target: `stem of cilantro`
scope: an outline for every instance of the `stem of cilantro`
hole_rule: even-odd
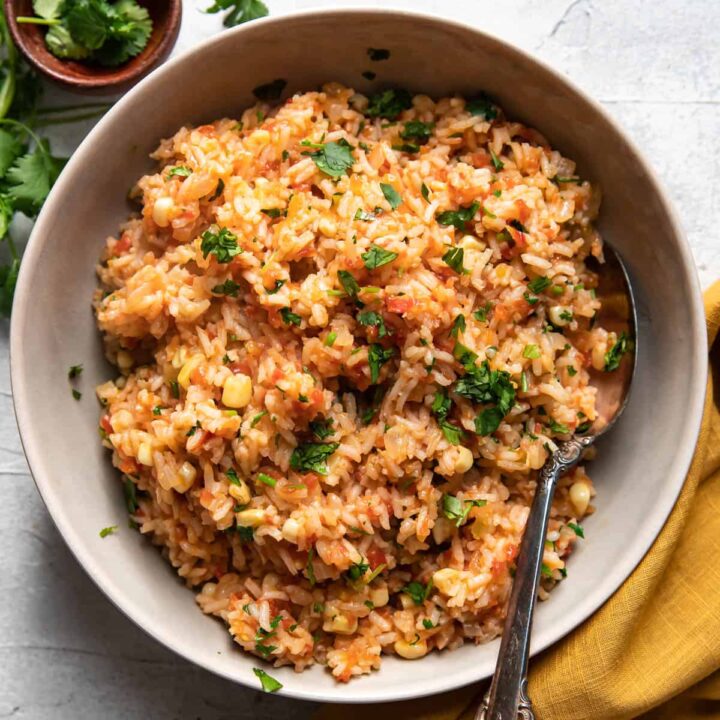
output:
[[[16,78],[16,70],[17,52],[10,36],[9,31],[4,14],[0,13],[0,44],[4,45],[6,52],[6,57],[2,64],[7,66],[7,70],[0,86],[0,118],[4,117],[10,108],[15,94]]]
[[[49,159],[50,155],[46,148],[37,134],[34,133],[32,129],[22,122],[11,118],[0,118],[0,125],[11,125],[19,128],[28,134],[34,141],[37,147],[45,157]]]
[[[56,25],[60,24],[60,19],[46,19],[37,17],[25,16],[19,16],[15,18],[17,23],[26,24],[46,25],[47,26]]]
[[[6,237],[8,247],[13,260],[19,260],[19,255],[13,239],[9,232]]]

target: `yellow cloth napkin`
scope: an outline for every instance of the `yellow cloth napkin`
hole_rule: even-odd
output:
[[[693,462],[676,505],[650,551],[620,589],[584,625],[532,661],[528,689],[539,720],[694,720],[720,718],[720,341],[717,337],[720,326],[720,281],[706,291],[705,300],[711,366],[702,426]],[[430,698],[375,706],[324,706],[316,720],[472,720],[484,687],[473,686]]]

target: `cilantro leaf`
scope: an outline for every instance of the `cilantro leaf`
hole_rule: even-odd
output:
[[[312,421],[309,423],[309,427],[314,436],[321,440],[326,439],[331,436],[336,432],[333,428],[334,422],[333,418],[327,418],[329,419]]]
[[[227,279],[221,284],[214,286],[211,291],[216,294],[237,297],[238,291],[240,285],[231,279]]]
[[[33,0],[33,12],[38,16],[44,19],[55,19],[59,17],[61,8],[65,0]]]
[[[67,28],[74,41],[80,45],[90,50],[96,50],[100,48],[108,37],[108,32],[113,20],[113,9],[108,3],[101,0],[76,0],[70,4],[64,16],[64,20]]]
[[[14,258],[9,265],[0,266],[0,312],[5,316],[9,316],[11,312],[13,297],[19,271],[20,263],[19,259]]]
[[[259,678],[263,692],[274,693],[281,689],[284,686],[278,681],[263,670],[259,668],[253,668],[253,673]]]
[[[393,261],[398,257],[398,253],[386,250],[376,244],[372,244],[369,250],[361,255],[361,257],[365,266],[368,270],[374,270]]]
[[[445,419],[441,419],[438,423],[445,439],[452,445],[459,445],[465,435],[462,429],[451,423]]]
[[[177,176],[183,178],[190,176],[192,174],[192,170],[186,166],[176,166],[171,169],[166,176],[168,179],[172,177]]]
[[[230,11],[223,21],[224,27],[233,27],[249,21],[267,16],[269,12],[267,6],[260,0],[216,0],[205,12],[213,14],[229,9]]]
[[[45,36],[45,41],[49,51],[58,58],[80,60],[90,57],[93,51],[74,41],[67,27],[63,24],[59,24],[51,26]]]
[[[451,247],[442,255],[442,260],[452,269],[459,274],[465,273],[465,269],[463,265],[464,259],[464,249],[461,247]]]
[[[427,201],[425,202],[429,202],[429,191],[430,193],[428,186],[423,182],[421,185],[421,193],[422,197]]]
[[[383,194],[385,198],[388,202],[393,210],[394,210],[402,204],[402,199],[398,192],[390,185],[385,183],[380,183],[380,187]]]
[[[102,539],[109,535],[114,534],[118,529],[117,524],[112,526],[106,527],[100,530],[99,535]]]
[[[299,315],[295,313],[289,307],[285,307],[280,309],[280,314],[283,321],[286,325],[292,324],[297,326],[301,326],[302,319]]]
[[[473,202],[469,207],[461,207],[456,210],[449,210],[441,212],[436,215],[436,219],[438,223],[444,226],[452,226],[461,231],[464,231],[466,226],[473,218],[479,206],[479,202]]]
[[[152,22],[148,10],[140,5],[134,0],[117,0],[111,8],[114,15],[113,21],[108,30],[108,38],[94,54],[94,58],[104,65],[109,66],[117,66],[137,55],[145,48],[152,32]]]
[[[44,141],[42,146],[38,146],[30,152],[17,158],[7,172],[8,187],[7,191],[16,209],[31,217],[36,216],[65,163],[66,159],[53,157],[50,153],[48,144]]]
[[[380,117],[392,120],[399,116],[403,110],[409,109],[412,105],[412,99],[407,90],[401,89],[389,89],[382,92],[370,96],[366,114],[371,117]]]
[[[533,293],[537,294],[548,288],[552,283],[550,279],[546,277],[542,276],[538,276],[532,280],[528,283],[528,289]]]
[[[460,332],[465,332],[466,328],[466,318],[462,315],[457,315],[453,322],[450,334],[453,338],[457,338]]]
[[[352,274],[348,271],[344,270],[340,270],[337,274],[340,282],[345,291],[351,298],[356,299],[360,291],[360,287]]]
[[[444,419],[450,411],[452,405],[452,401],[444,390],[438,390],[435,394],[431,407],[431,411],[441,419]]]
[[[403,587],[402,591],[410,597],[416,605],[422,605],[429,595],[433,586],[432,577],[425,586],[415,580]]]
[[[353,563],[349,568],[346,573],[348,577],[351,581],[356,581],[363,577],[369,568],[369,564],[364,562],[358,563]]]
[[[623,331],[614,345],[605,353],[604,360],[604,372],[611,372],[617,370],[620,364],[623,355],[633,349],[633,341],[627,333]]]
[[[584,529],[578,524],[570,522],[571,523],[567,523],[568,527],[569,527],[573,530],[576,535],[577,536],[584,539]]]
[[[467,101],[466,106],[466,110],[472,114],[481,116],[487,120],[493,120],[497,117],[498,111],[496,107],[484,92],[481,92],[477,97]]]
[[[0,177],[4,176],[15,160],[22,151],[22,145],[16,134],[4,129],[0,129]]]
[[[296,447],[293,451],[290,461],[290,465],[293,470],[314,472],[323,475],[328,475],[327,459],[339,447],[339,443],[305,443]]]
[[[387,329],[385,325],[383,317],[378,313],[374,311],[366,311],[358,314],[357,319],[358,323],[364,326],[378,327],[377,337],[382,338],[388,335]]]
[[[484,500],[467,500],[463,501],[455,496],[443,494],[441,502],[443,514],[446,518],[455,522],[456,528],[464,524],[470,511],[474,507],[483,507],[488,503]]]
[[[346,174],[349,169],[351,169],[354,163],[354,158],[352,152],[352,147],[343,137],[339,140],[322,144],[315,150],[307,153],[313,160],[316,166],[323,172],[333,178],[338,178]]]
[[[384,349],[380,344],[371,344],[368,350],[368,361],[370,369],[371,383],[375,384],[379,377],[381,367],[395,355],[395,348]]]
[[[414,140],[418,143],[422,143],[427,142],[432,132],[434,125],[433,123],[427,123],[417,120],[413,120],[405,123],[400,133],[400,137],[406,140]]]
[[[496,406],[484,409],[475,419],[475,428],[478,435],[486,436],[497,430],[505,415],[500,408]]]
[[[209,229],[202,234],[202,239],[201,248],[204,258],[207,258],[210,253],[214,254],[219,263],[228,263],[234,257],[242,252],[242,248],[237,245],[237,236],[227,228],[223,227],[216,231]]]

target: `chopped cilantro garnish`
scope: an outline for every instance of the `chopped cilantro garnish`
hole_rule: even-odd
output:
[[[609,372],[617,370],[620,364],[623,355],[633,349],[633,342],[626,332],[622,332],[615,344],[605,353],[604,360],[604,371]]]
[[[466,318],[462,315],[457,315],[454,320],[451,329],[450,334],[453,338],[457,338],[459,333],[466,331]]]
[[[489,149],[490,154],[492,163],[496,171],[500,171],[504,168],[504,164],[495,153],[492,149]]]
[[[533,344],[529,344],[524,347],[522,354],[524,358],[529,359],[538,359],[541,357],[541,353],[540,349],[537,345]]]
[[[428,186],[424,183],[422,183],[421,186],[421,194],[424,199],[428,202],[429,202],[429,190]]]
[[[336,432],[333,428],[334,422],[333,418],[328,418],[324,420],[316,420],[309,423],[309,427],[314,436],[321,440],[326,439],[334,434]]]
[[[331,333],[328,333],[324,341],[324,345],[328,347],[332,347],[334,343],[337,338],[337,333],[333,331],[329,332]]]
[[[449,267],[459,274],[465,273],[465,269],[463,265],[464,259],[464,249],[460,247],[451,247],[443,254],[442,259]]]
[[[574,523],[568,523],[567,525],[573,530],[576,535],[577,536],[584,539],[584,531],[582,527],[578,524]]]
[[[253,541],[254,537],[254,531],[252,527],[247,527],[238,525],[236,528],[237,535],[239,536],[241,543],[249,543]]]
[[[347,295],[356,300],[357,296],[360,291],[360,287],[352,274],[348,271],[344,270],[339,270],[337,275],[340,282]]]
[[[469,513],[473,507],[482,507],[487,504],[485,500],[461,500],[454,496],[447,494],[443,494],[442,499],[442,510],[445,517],[455,523],[456,527],[459,527],[465,523]]]
[[[532,280],[528,283],[528,289],[534,293],[537,294],[548,288],[552,284],[550,279],[546,277],[542,276],[538,276]]]
[[[168,179],[175,176],[185,178],[192,174],[192,170],[185,166],[178,166],[172,168],[168,173],[166,177]]]
[[[311,146],[316,149],[311,152],[304,153],[311,157],[318,168],[327,175],[334,178],[338,178],[346,174],[352,167],[354,163],[354,158],[352,152],[352,147],[343,137],[340,140],[323,144],[303,143]]]
[[[230,468],[224,472],[231,484],[238,485],[238,487],[241,483],[236,471],[232,468]]]
[[[299,315],[295,314],[289,307],[285,307],[280,309],[280,314],[283,321],[286,325],[292,324],[297,326],[301,326],[302,319]]]
[[[383,317],[378,313],[374,311],[363,311],[358,314],[357,320],[360,325],[367,326],[377,327],[377,337],[382,338],[388,335],[387,329],[385,325]]]
[[[423,627],[428,630],[433,628],[434,626],[433,622],[429,619],[425,617],[422,621]]]
[[[237,292],[240,287],[240,285],[231,279],[227,279],[221,284],[216,285],[212,288],[212,292],[216,294],[237,297]]]
[[[473,115],[479,115],[488,120],[494,120],[497,116],[497,108],[488,97],[485,93],[481,92],[478,97],[468,100],[466,104],[466,110]]]
[[[398,117],[403,110],[408,109],[412,106],[412,99],[409,93],[403,89],[389,89],[382,92],[370,96],[366,114],[371,117],[380,117],[392,120]]]
[[[162,406],[158,406],[160,405],[153,407],[152,413],[154,416],[158,416],[161,415],[162,410]]]
[[[384,249],[375,244],[372,244],[369,250],[361,255],[361,257],[365,266],[368,270],[373,270],[385,265],[393,261],[398,257],[397,253],[390,251]]]
[[[433,123],[427,123],[417,120],[413,120],[405,123],[400,133],[401,137],[406,140],[414,140],[418,143],[422,143],[427,142],[432,132],[434,125]]]
[[[73,365],[69,367],[68,374],[68,378],[72,380],[77,377],[82,373],[83,369],[82,363],[77,365]]]
[[[347,571],[346,574],[351,581],[356,581],[363,577],[369,568],[369,564],[362,562],[352,564]]]
[[[137,499],[137,487],[136,485],[129,476],[125,476],[123,484],[123,491],[127,509],[130,514],[134,514],[137,510],[139,506]]]
[[[384,183],[380,183],[380,187],[384,197],[390,205],[393,210],[394,210],[402,204],[402,199],[400,195],[391,185]]]
[[[429,595],[433,586],[432,577],[425,586],[415,580],[411,582],[402,589],[402,592],[406,593],[413,601],[417,605],[422,605]]]
[[[102,529],[99,533],[100,538],[105,538],[105,537],[114,533],[118,530],[118,526],[117,525],[113,525],[113,526],[106,527]]]
[[[449,210],[441,212],[436,215],[436,219],[438,223],[444,226],[452,226],[461,231],[464,231],[467,223],[471,221],[479,207],[479,202],[473,202],[469,207],[461,207],[456,210]]]
[[[80,400],[82,396],[81,392],[74,388],[71,390],[72,394],[72,395],[75,400]]]
[[[283,216],[287,214],[287,210],[282,208],[264,208],[260,210],[264,214],[273,219],[276,219]]]
[[[550,567],[544,563],[542,563],[541,570],[542,577],[543,576],[549,578],[553,578],[553,574],[552,571]]]
[[[328,475],[327,458],[339,447],[339,443],[304,443],[295,448],[291,456],[290,465],[293,470],[316,472],[321,475]]]
[[[225,227],[224,227],[215,232],[209,229],[202,234],[201,252],[205,258],[211,253],[215,255],[218,262],[223,263],[228,263],[235,256],[241,253],[242,249],[237,244],[237,236]]]
[[[272,289],[266,289],[267,294],[270,295],[276,294],[286,282],[285,280],[276,280]]]
[[[559,423],[553,419],[550,422],[548,426],[550,430],[554,433],[561,434],[568,434],[570,431],[566,425]]]
[[[253,673],[259,678],[263,692],[274,693],[281,689],[283,685],[260,668],[253,668]]]
[[[376,383],[379,377],[381,367],[395,355],[395,348],[391,347],[386,349],[380,345],[375,343],[370,345],[368,352],[368,361],[370,369],[371,384]]]
[[[264,416],[268,414],[268,410],[264,410],[252,417],[251,425],[250,427],[252,428],[256,426]]]
[[[491,302],[487,302],[484,307],[479,309],[473,313],[473,317],[480,322],[487,322],[488,318],[488,314],[493,306]]]
[[[521,384],[520,382],[521,391],[523,392],[527,392],[529,387],[528,382],[527,375],[524,370],[523,372],[522,370],[520,378]]]

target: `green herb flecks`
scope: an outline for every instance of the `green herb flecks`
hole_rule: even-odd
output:
[[[231,279],[227,279],[222,283],[217,285],[212,288],[212,292],[215,294],[236,297],[240,285]]]
[[[99,535],[102,539],[109,535],[114,534],[118,529],[117,524],[112,526],[106,527],[100,530]]]
[[[478,202],[474,202],[469,206],[465,207],[461,207],[456,210],[449,210],[441,212],[436,215],[436,219],[439,224],[445,226],[451,226],[461,231],[465,230],[466,226],[472,219],[480,206]]]
[[[605,353],[604,360],[604,372],[611,372],[619,368],[623,355],[633,350],[633,340],[626,332],[622,332],[615,344]]]
[[[348,173],[354,163],[354,158],[352,152],[352,147],[343,137],[340,140],[323,144],[315,144],[305,140],[302,144],[316,149],[312,151],[307,151],[303,153],[311,157],[317,167],[323,172],[329,176],[334,178],[338,178]]]
[[[204,258],[207,258],[209,254],[213,253],[219,263],[228,263],[234,257],[241,253],[242,249],[237,245],[237,236],[227,228],[225,227],[215,230],[209,229],[202,234],[201,250]]]
[[[424,585],[417,581],[413,581],[403,587],[402,591],[410,597],[416,605],[422,605],[429,595],[433,586],[432,578]]]
[[[498,109],[485,93],[481,92],[477,97],[467,101],[465,109],[473,115],[480,116],[487,120],[492,121],[498,116]]]
[[[335,451],[339,447],[339,443],[304,443],[294,449],[290,461],[290,465],[293,470],[314,472],[324,476],[328,474],[327,460]]]
[[[293,312],[290,307],[285,307],[280,309],[280,314],[283,322],[287,325],[291,325],[300,326],[302,322],[302,318],[297,314]]]
[[[370,96],[366,114],[370,117],[379,117],[391,120],[395,119],[401,114],[403,110],[409,109],[412,105],[412,99],[409,93],[403,89],[389,89]]]
[[[378,344],[371,344],[368,350],[368,361],[370,369],[370,375],[371,383],[374,384],[378,381],[381,367],[395,355],[395,348],[384,348]]]
[[[263,692],[274,693],[281,689],[284,686],[278,681],[263,670],[259,668],[253,668],[254,674],[259,678]]]
[[[454,496],[447,494],[443,494],[441,502],[443,515],[448,519],[455,523],[456,527],[462,526],[466,521],[470,511],[474,507],[482,507],[487,504],[485,500],[462,500]]]
[[[391,185],[384,183],[380,183],[380,187],[383,195],[390,205],[393,210],[394,210],[402,204],[402,199],[400,195]]]
[[[395,252],[386,250],[376,244],[372,244],[369,250],[361,255],[361,257],[365,266],[368,270],[373,270],[394,261],[399,255]]]
[[[461,247],[451,247],[442,255],[442,260],[452,269],[459,274],[462,274],[466,271],[463,265],[464,259],[464,249]]]
[[[388,335],[388,332],[382,315],[374,311],[366,311],[358,313],[357,320],[360,325],[377,328],[377,337],[380,339]]]

